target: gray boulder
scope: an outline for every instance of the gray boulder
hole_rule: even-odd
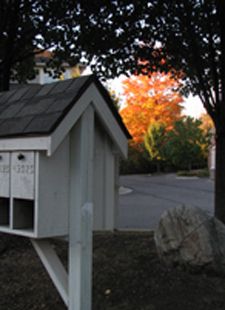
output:
[[[194,272],[201,272],[201,271],[225,275],[225,225],[215,218],[208,215],[200,208],[189,206],[178,206],[165,212],[160,219],[154,237],[157,250],[160,260],[169,268],[176,266],[179,266]]]

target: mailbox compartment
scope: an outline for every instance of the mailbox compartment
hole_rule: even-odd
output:
[[[13,218],[12,225],[13,229],[19,229],[29,231],[34,233],[34,228],[35,230],[34,223],[34,200],[16,199],[18,198],[14,199],[13,200]]]
[[[41,238],[66,235],[68,234],[69,182],[69,167],[70,163],[69,152],[69,136],[61,144],[51,157],[44,151],[33,151],[25,150],[6,152],[0,152],[0,231],[35,238]]]
[[[16,151],[14,152],[1,152],[0,155],[0,231],[3,231],[17,233],[16,230],[20,230],[18,234],[30,235],[28,234],[34,235],[36,231],[34,220],[35,206],[36,202],[35,197],[35,177],[36,173],[35,168],[36,151]]]
[[[35,168],[35,161],[36,153],[33,151],[25,151],[21,152],[11,152],[11,197],[12,201],[11,203],[12,217],[12,221],[11,225],[12,229],[30,230],[31,232],[35,232],[34,219],[35,197],[35,177],[36,173]]]
[[[10,223],[10,217],[9,219],[10,213],[10,200],[9,196],[10,190],[10,156],[8,152],[0,152],[0,225],[5,227],[9,227]]]
[[[0,200],[0,226],[7,227],[9,227],[10,223],[10,202],[9,198],[5,198],[1,197]]]

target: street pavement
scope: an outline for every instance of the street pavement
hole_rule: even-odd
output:
[[[214,182],[208,178],[177,177],[176,174],[167,174],[163,175],[140,175],[120,176],[119,212],[118,229],[135,230],[155,230],[158,222],[162,214],[167,210],[179,205],[189,205],[196,206],[201,208],[210,215],[213,215],[214,203]]]

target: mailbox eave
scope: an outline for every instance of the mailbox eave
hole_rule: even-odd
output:
[[[20,137],[0,138],[0,151],[19,151],[19,150],[23,151],[27,150],[38,151],[45,151],[49,152],[51,148],[51,137],[49,136],[32,136],[20,136]]]

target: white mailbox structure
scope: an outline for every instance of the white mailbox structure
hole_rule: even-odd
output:
[[[126,156],[127,148],[127,140],[130,136],[114,106],[106,90],[94,75],[89,75],[65,81],[39,86],[32,86],[13,91],[0,93],[0,232],[9,233],[29,237],[69,310],[91,309],[91,286],[92,230],[113,230],[117,225],[118,189],[118,156]],[[69,244],[69,270],[68,275],[49,243],[48,238],[68,236]]]

